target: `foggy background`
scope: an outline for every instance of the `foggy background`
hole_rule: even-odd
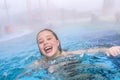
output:
[[[83,23],[88,23],[107,22],[112,22],[119,23],[120,21],[120,0],[0,0],[0,39],[6,35],[22,31],[23,33],[28,31],[29,32],[39,30],[40,28],[47,27],[55,26],[58,27],[62,25],[62,24],[74,22]]]

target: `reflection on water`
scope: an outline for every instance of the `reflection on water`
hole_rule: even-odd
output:
[[[106,57],[106,55],[102,53],[98,53],[100,54],[93,55],[89,54],[84,54],[81,58],[80,55],[73,55],[70,57],[55,59],[51,61],[48,62],[49,65],[53,64],[52,65],[52,67],[55,66],[54,68],[54,72],[50,72],[46,69],[44,69],[40,68],[42,69],[32,70],[27,70],[25,74],[21,76],[19,76],[18,80],[28,80],[32,78],[33,79],[42,80],[42,79],[46,80],[50,79],[48,80],[116,80],[120,79],[120,71],[117,65],[118,65],[120,65],[120,64],[113,64],[112,61],[113,58]],[[116,61],[119,61],[120,57],[119,59],[116,59]],[[66,64],[61,64],[64,63]]]
[[[114,67],[117,67],[113,64],[112,63],[104,54],[101,53],[97,55],[91,55],[87,54],[86,56],[86,54],[80,59],[77,58],[78,56],[79,55],[75,56],[77,61],[74,60],[73,62],[71,61],[72,62],[59,67],[52,75],[57,79],[60,78],[62,80],[114,80],[116,78],[120,78],[120,74],[118,70],[117,72],[117,68]]]

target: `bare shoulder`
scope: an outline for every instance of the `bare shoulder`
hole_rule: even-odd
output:
[[[29,68],[35,68],[42,67],[46,67],[46,63],[45,59],[40,59],[42,60],[37,60],[33,62],[33,63],[29,65]]]
[[[65,57],[69,55],[74,54],[77,52],[75,51],[69,51],[71,52],[62,51],[62,57]]]
[[[37,60],[35,61],[27,67],[32,68],[39,65],[41,63],[39,62],[41,61]]]
[[[62,56],[67,56],[69,53],[65,51],[62,51],[61,55],[62,53]]]
[[[71,51],[65,52],[67,51],[62,51],[62,55],[65,56],[67,56],[73,54],[82,54],[86,52],[86,50],[74,50],[76,51]]]

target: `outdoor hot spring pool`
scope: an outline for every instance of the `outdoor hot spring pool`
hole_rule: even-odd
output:
[[[40,60],[41,56],[38,49],[36,41],[36,33],[31,33],[31,34],[21,37],[7,41],[4,41],[0,42],[0,80],[120,80],[120,57],[119,55],[115,57],[107,57],[104,53],[100,53],[96,54],[87,53],[83,55],[71,55],[66,58],[59,58],[48,62],[47,64],[50,65],[58,64],[64,62],[66,62],[66,64],[61,66],[57,66],[57,67],[54,72],[50,73],[47,69],[40,68],[38,69],[34,69],[28,68],[29,65],[36,60]],[[52,27],[52,28],[57,34],[61,42],[62,48],[64,50],[72,51],[75,50],[92,48],[97,47],[109,47],[117,45],[120,45],[120,24],[116,23],[98,23],[94,24],[90,23],[86,24],[77,24],[70,23],[72,24],[65,24],[60,27]]]

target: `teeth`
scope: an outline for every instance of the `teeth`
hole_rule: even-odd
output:
[[[46,47],[45,50],[47,50],[51,48],[52,47]]]

